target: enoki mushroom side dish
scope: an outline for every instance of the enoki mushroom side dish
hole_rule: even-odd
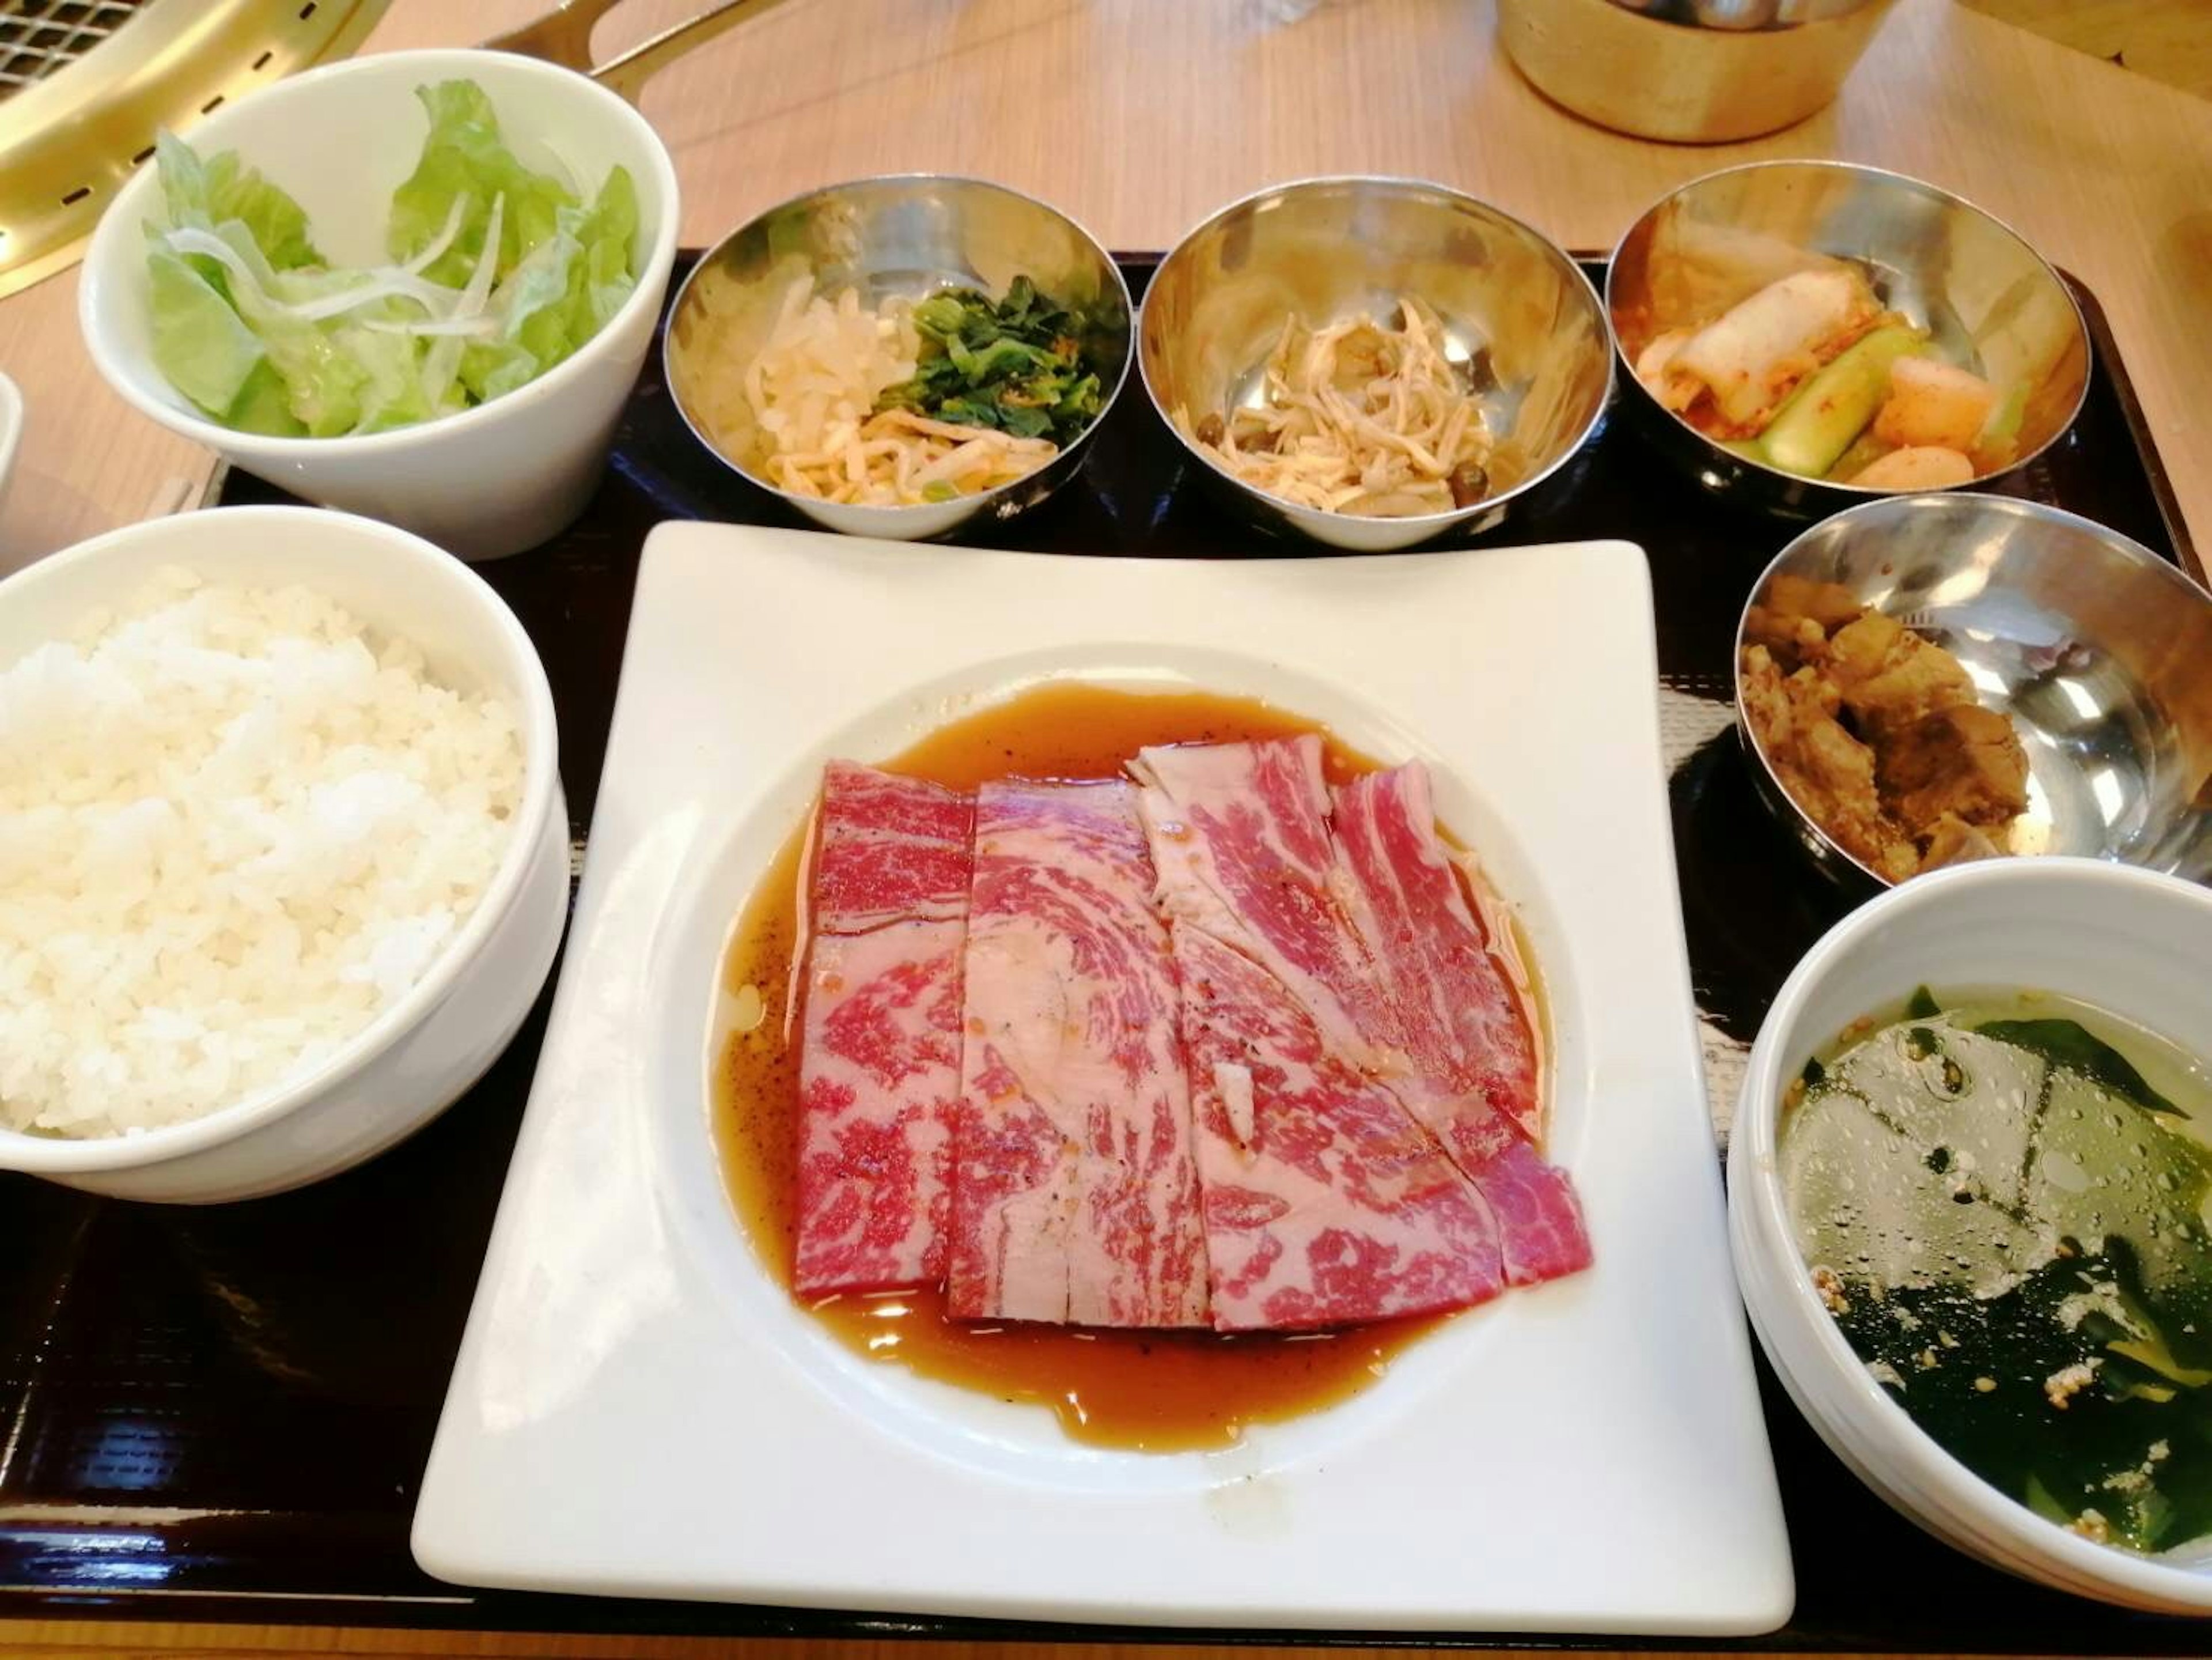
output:
[[[1475,393],[1487,375],[1482,357],[1463,366],[1446,357],[1442,322],[1419,301],[1401,301],[1399,326],[1386,326],[1368,314],[1314,330],[1297,317],[1288,319],[1266,367],[1264,403],[1192,421],[1182,406],[1173,412],[1177,428],[1232,476],[1284,501],[1321,510],[1370,517],[1413,517],[1472,505],[1491,493],[1487,466],[1492,444]]]

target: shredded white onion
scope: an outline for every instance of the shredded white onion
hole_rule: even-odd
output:
[[[440,235],[407,263],[366,270],[361,283],[305,301],[288,301],[270,292],[261,274],[234,246],[215,233],[188,225],[163,231],[161,240],[173,253],[210,257],[223,266],[239,298],[256,313],[306,322],[324,321],[391,297],[404,297],[422,305],[432,325],[482,312],[496,262],[504,196],[494,198],[483,254],[469,287],[458,289],[429,281],[420,274],[452,246],[465,216],[467,198],[455,198]],[[438,334],[456,331],[444,327],[366,319],[368,327],[384,332]]]
[[[907,409],[875,410],[884,392],[915,378],[921,344],[908,300],[895,298],[871,309],[849,288],[833,300],[814,293],[812,277],[801,276],[786,288],[764,344],[741,365],[694,388],[693,401],[703,429],[714,446],[790,493],[846,503],[906,507],[988,490],[1031,473],[1058,451],[1052,441],[933,419]],[[702,362],[733,360],[732,324],[708,308],[704,315],[710,335],[696,355]]]
[[[472,198],[466,192],[455,196],[441,234],[413,258],[398,268],[410,276],[418,276],[443,255],[457,238],[464,222],[466,210]],[[495,198],[495,209],[499,205]]]

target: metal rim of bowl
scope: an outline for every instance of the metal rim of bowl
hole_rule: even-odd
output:
[[[249,446],[258,450],[257,462],[281,464],[338,453],[350,459],[402,449],[429,435],[440,441],[484,424],[490,410],[506,411],[556,397],[586,370],[590,349],[608,338],[641,307],[657,307],[665,289],[665,271],[657,284],[650,279],[676,252],[682,207],[673,156],[656,128],[633,106],[585,74],[545,60],[477,47],[423,47],[342,59],[254,89],[251,100],[267,98],[352,74],[389,71],[395,62],[496,58],[546,77],[575,83],[578,94],[609,101],[649,137],[665,195],[661,221],[636,257],[639,268],[631,290],[617,311],[568,356],[524,385],[482,403],[386,430],[316,436],[252,433],[230,428],[194,406],[153,405],[120,373],[121,352],[110,354],[102,331],[89,326],[94,285],[83,282],[76,308],[80,333],[102,380],[118,397],[173,431],[213,449]],[[85,265],[93,266],[109,221],[116,221],[131,192],[155,175],[142,168],[101,218],[86,247]],[[213,118],[218,120],[251,101],[243,98]],[[106,361],[112,354],[119,367],[112,372]]]
[[[1630,239],[1669,204],[1695,188],[1729,175],[1779,168],[1817,168],[1902,183],[1932,193],[1949,204],[1966,209],[2013,238],[2051,277],[2069,307],[2085,356],[2083,380],[2070,409],[2042,444],[1993,471],[1979,474],[1945,490],[1970,492],[2029,465],[2072,431],[2087,402],[2094,368],[2094,344],[2074,289],[2057,266],[2011,223],[1964,197],[1914,175],[1863,164],[1817,158],[1778,158],[1741,163],[1702,174],[1670,190],[1632,219],[1607,256],[1602,306],[1617,379],[1628,386],[1646,410],[1668,419],[1717,457],[1784,484],[1811,487],[1875,502],[1939,492],[1891,490],[1792,473],[1752,457],[1735,455],[1655,398],[1636,374],[1615,323],[1613,283],[1621,252]]]
[[[1841,961],[1879,937],[1899,904],[1942,904],[1953,889],[2015,882],[2024,879],[2130,883],[2212,915],[2212,890],[2166,873],[2094,857],[2058,854],[2046,858],[1977,861],[1928,873],[1927,881],[1894,886],[1832,924],[1793,969],[1763,1016],[1734,1121],[1752,1179],[1741,1183],[1731,1156],[1728,1183],[1731,1255],[1754,1332],[1801,1414],[1832,1448],[1882,1466],[1883,1481],[1853,1472],[1877,1496],[1941,1537],[1927,1509],[1983,1541],[2027,1549],[2095,1583],[2165,1596],[2169,1576],[2204,1577],[2190,1567],[2076,1536],[1977,1475],[1868,1373],[1797,1257],[1778,1256],[1772,1243],[1792,1240],[1778,1165],[1780,1085],[1794,1073],[1778,1043],[1759,1052],[1770,1031],[1791,1018]],[[1784,1365],[1762,1303],[1779,1312],[1784,1306],[1818,1353],[1820,1366],[1851,1403],[1847,1411]],[[1943,1484],[1975,1498],[1950,1505],[1939,1493],[1930,1504],[1913,1470],[1898,1468],[1893,1451],[1910,1447]],[[1900,1476],[1913,1499],[1906,1504],[1891,1481]],[[1763,1298],[1747,1280],[1763,1275]],[[2100,1594],[2068,1585],[2069,1594],[2094,1596]]]
[[[1613,336],[1605,300],[1571,254],[1534,226],[1490,202],[1432,180],[1397,174],[1326,174],[1307,176],[1255,190],[1205,215],[1175,240],[1153,269],[1155,277],[1194,239],[1229,216],[1264,199],[1316,187],[1351,185],[1389,186],[1439,196],[1475,206],[1528,235],[1563,265],[1595,308],[1609,344]],[[1586,421],[1554,460],[1510,489],[1449,512],[1394,518],[1392,524],[1425,526],[1432,536],[1459,522],[1498,508],[1538,488],[1588,447],[1613,405],[1619,382],[1617,347],[1607,353],[1607,387]],[[1176,426],[1152,382],[1144,352],[1141,313],[1134,321],[1132,350],[1149,404],[1186,456],[1204,465],[1218,481],[1288,508],[1299,507],[1237,477],[1193,444]]]
[[[660,368],[671,400],[688,430],[706,452],[750,484],[804,514],[823,498],[798,495],[768,482],[710,440],[695,420],[678,386],[671,353],[674,320],[681,313],[690,287],[730,244],[763,221],[819,197],[862,186],[889,185],[957,185],[994,191],[1042,210],[1069,226],[1101,259],[1120,295],[1129,332],[1128,345],[1119,370],[1096,416],[1046,463],[1079,453],[1111,414],[1128,380],[1131,363],[1138,353],[1138,311],[1117,260],[1085,224],[1049,202],[1000,181],[968,174],[909,172],[863,176],[807,188],[750,216],[702,250],[669,301],[660,341]],[[1026,483],[1032,475],[1025,474],[989,490],[956,499],[973,514]],[[947,503],[857,504],[889,514],[939,510]]]
[[[1881,508],[1905,512],[1961,502],[1986,504],[2021,517],[2055,522],[2087,532],[2135,561],[2159,570],[2200,603],[2212,603],[2212,597],[2185,572],[2135,539],[2067,509],[2003,495],[1960,487],[1950,490],[1881,495],[1823,519],[1791,538],[1763,569],[1747,593],[1735,633],[1730,676],[1738,735],[1754,757],[1773,794],[1786,801],[1799,829],[1810,831],[1822,848],[1881,890],[1893,890],[1930,873],[1919,873],[1896,882],[1879,874],[1846,849],[1796,800],[1777,772],[1745,707],[1742,666],[1749,614],[1777,574],[1806,541],[1847,521],[1870,517]],[[2106,860],[2134,868],[2124,860]],[[2033,857],[2089,856],[2056,854]]]

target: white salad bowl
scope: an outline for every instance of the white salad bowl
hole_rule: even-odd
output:
[[[79,320],[94,362],[106,381],[139,412],[301,497],[398,524],[471,560],[499,557],[542,543],[576,518],[597,486],[619,417],[651,344],[674,254],[679,216],[677,178],[666,148],[644,118],[618,96],[574,72],[511,53],[442,49],[376,55],[326,66],[265,87],[194,125],[188,139],[204,156],[229,149],[301,203],[321,252],[340,265],[380,264],[392,192],[415,170],[428,124],[415,89],[443,80],[477,82],[497,110],[502,137],[525,166],[570,178],[587,199],[616,164],[627,168],[635,184],[640,222],[631,264],[636,288],[598,334],[537,380],[473,409],[406,428],[356,436],[281,437],[237,432],[206,417],[170,384],[153,359],[144,223],[161,210],[160,182],[152,164],[143,165],[101,219],[83,265]]]
[[[439,683],[465,690],[499,692],[513,703],[526,764],[522,794],[510,842],[477,906],[415,985],[311,1073],[188,1122],[113,1137],[65,1140],[0,1129],[0,1170],[22,1171],[81,1189],[128,1198],[175,1202],[219,1202],[288,1190],[340,1172],[388,1148],[434,1118],[490,1067],[518,1031],[550,971],[565,922],[568,894],[568,823],[558,774],[555,710],[543,666],[520,621],[476,574],[420,538],[363,519],[299,507],[214,509],[153,520],[108,533],[51,556],[0,584],[0,667],[76,626],[89,611],[125,599],[162,567],[181,567],[208,578],[258,586],[302,585],[340,604],[374,633],[399,635],[419,647]]]
[[[1915,989],[2033,989],[2073,997],[2189,1045],[2200,1044],[2212,1025],[2212,890],[2148,870],[2091,859],[2048,857],[1995,860],[1948,868],[1889,891],[1845,918],[1808,952],[1777,996],[1753,1047],[1734,1128],[1729,1168],[1730,1231],[1740,1284],[1760,1343],[1790,1395],[1832,1450],[1887,1502],[1930,1532],[1991,1565],[2075,1594],[2147,1610],[2212,1614],[2212,1541],[2151,1556],[2094,1542],[2039,1516],[1960,1463],[1915,1422],[1854,1352],[1817,1294],[1790,1228],[1776,1154],[1781,1099],[1806,1062],[1853,1021],[1905,999]]]

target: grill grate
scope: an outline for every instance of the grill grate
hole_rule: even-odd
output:
[[[41,80],[82,57],[141,10],[151,0],[0,0],[0,99]]]
[[[343,57],[357,46],[385,10],[389,0],[0,0],[0,296],[12,293],[73,261],[101,213],[151,153],[157,131],[184,131],[229,100],[313,64]]]

